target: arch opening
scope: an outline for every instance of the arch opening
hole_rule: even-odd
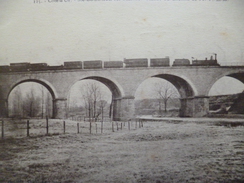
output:
[[[50,91],[50,87],[49,89],[41,82],[36,82],[36,80],[26,80],[18,83],[14,85],[8,95],[8,116],[10,117],[21,118],[34,118],[39,117],[37,118],[53,117],[53,99],[54,93]]]
[[[121,98],[122,95],[120,90],[116,84],[110,80],[106,78],[102,77],[90,76],[92,77],[87,77],[82,80],[84,80],[89,79],[98,81],[102,83],[103,84],[108,87],[111,92],[114,99]]]
[[[138,116],[142,116],[165,117],[174,117],[179,116],[179,110],[181,106],[180,101],[180,94],[178,90],[173,84],[166,80],[162,78],[156,77],[152,77],[143,81],[137,89],[135,95],[135,114]]]
[[[179,77],[174,75],[165,74],[161,74],[159,75],[151,76],[154,77],[164,79],[171,83],[178,91],[180,95],[181,98],[185,98],[194,96],[194,93],[193,89],[187,81]]]
[[[8,93],[7,97],[8,99],[9,95],[14,88],[18,85],[23,84],[21,83],[26,83],[30,82],[37,83],[44,86],[50,93],[53,99],[57,98],[57,95],[53,88],[54,87],[51,87],[48,83],[41,80],[35,79],[24,79],[20,81],[19,81],[12,86],[11,87],[9,92]]]
[[[210,113],[215,114],[244,114],[244,75],[240,73],[234,73],[236,74],[232,74],[219,78],[211,87],[208,94],[210,98],[209,99],[209,105]]]
[[[189,100],[191,100],[195,94],[194,90],[193,89],[189,83],[184,79],[180,77],[174,75],[164,74],[158,74],[160,75],[155,75],[150,78],[148,78],[150,85],[146,86],[143,88],[148,88],[151,90],[155,87],[151,85],[153,83],[157,81],[163,81],[163,84],[159,82],[159,84],[156,84],[158,88],[161,88],[161,99],[156,100],[158,104],[158,110],[154,110],[157,111],[164,111],[162,112],[153,112],[158,116],[166,116],[170,117],[177,116],[188,116],[189,114],[185,112],[185,111],[189,110],[181,110],[186,107],[185,102],[189,97]],[[136,113],[142,115],[143,113],[138,112],[138,105],[140,106],[137,101],[138,97],[136,96]],[[151,110],[149,114],[147,110],[146,113],[147,115],[153,115]],[[164,109],[162,110],[160,106],[160,102],[164,104],[162,105]],[[136,95],[138,94],[138,89],[141,87],[142,83],[138,88],[136,92]],[[168,111],[165,106],[170,107]],[[151,92],[151,96],[147,97],[149,98],[153,95],[152,94]],[[162,92],[164,95],[164,97],[162,97]],[[154,104],[150,104],[154,106],[156,105]],[[155,93],[155,89],[154,88],[154,93]],[[171,100],[171,105],[169,101],[170,101]],[[166,103],[169,102],[169,104]]]
[[[68,97],[68,117],[71,119],[91,118],[95,120],[105,120],[109,118],[113,118],[114,119],[118,117],[118,115],[116,112],[118,107],[116,104],[116,100],[121,99],[121,92],[115,83],[110,80],[106,78],[93,76],[91,77],[87,77],[80,80],[73,84],[69,91]]]

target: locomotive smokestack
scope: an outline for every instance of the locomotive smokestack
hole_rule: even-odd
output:
[[[214,53],[215,57],[215,60],[217,60],[217,55],[218,54]]]

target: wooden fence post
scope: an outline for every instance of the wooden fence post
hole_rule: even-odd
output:
[[[121,131],[122,129],[122,122],[121,124]]]
[[[48,127],[49,129],[48,124],[48,117],[46,117],[46,135],[48,135],[49,130]]]
[[[63,122],[63,133],[65,134],[66,129],[65,122],[64,120]]]
[[[4,137],[4,121],[2,119],[2,140]]]
[[[103,133],[103,120],[101,123],[101,133]]]
[[[29,120],[27,120],[27,137],[29,137],[29,128],[30,130],[29,125]]]
[[[91,130],[92,126],[91,119],[90,122],[90,128],[89,126],[90,130],[90,134],[91,134]]]
[[[114,124],[112,120],[112,132],[114,132]]]
[[[79,135],[79,123],[77,123],[77,132]]]
[[[128,121],[128,130],[130,130],[130,121]]]

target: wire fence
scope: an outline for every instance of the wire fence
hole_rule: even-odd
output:
[[[47,135],[71,134],[77,133],[78,134],[84,133],[87,134],[93,134],[114,132],[122,130],[132,130],[143,127],[143,122],[139,120],[122,122],[120,121],[99,121],[101,122],[78,121],[66,120],[50,119],[5,119],[0,121],[1,127],[1,139],[15,137],[13,138],[23,137],[28,136],[26,137],[31,137]]]

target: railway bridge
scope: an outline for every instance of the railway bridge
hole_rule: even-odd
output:
[[[52,95],[53,101],[53,118],[65,118],[66,116],[67,100],[70,89],[79,80],[91,79],[96,80],[106,85],[111,90],[113,101],[113,116],[114,120],[124,120],[134,117],[134,102],[136,90],[141,83],[148,78],[155,77],[164,79],[172,83],[178,89],[181,99],[181,103],[180,116],[185,117],[201,117],[206,115],[209,110],[209,102],[208,97],[209,91],[215,82],[219,79],[225,76],[229,76],[235,78],[244,83],[244,66],[180,66],[172,67],[152,67],[112,68],[80,69],[65,68],[56,70],[33,70],[5,72],[0,72],[0,112],[1,117],[8,117],[8,98],[10,93],[18,84],[31,81],[39,83],[46,87]]]

